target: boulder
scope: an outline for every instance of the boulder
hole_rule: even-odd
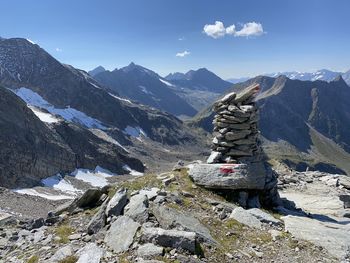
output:
[[[160,205],[154,205],[152,208],[152,212],[161,227],[167,229],[179,228],[186,231],[195,232],[201,241],[208,242],[213,244],[217,243],[211,235],[209,230],[197,219],[191,215],[187,213],[183,213],[172,208]]]
[[[160,190],[160,189],[156,187],[153,187],[149,189],[143,189],[139,191],[139,194],[144,195],[146,195],[148,199],[148,200],[152,201],[157,197],[158,193]]]
[[[246,225],[253,228],[260,229],[262,228],[262,224],[260,220],[256,217],[250,213],[246,210],[240,207],[238,207],[234,209],[230,216],[230,218],[234,219],[242,224]]]
[[[345,175],[339,175],[339,184],[345,188],[349,190],[350,190],[350,177]]]
[[[99,231],[105,226],[106,220],[106,212],[105,212],[108,202],[109,204],[109,199],[107,198],[101,206],[99,210],[92,218],[88,224],[87,229],[87,233],[90,235],[95,234]]]
[[[116,253],[119,253],[127,251],[132,243],[135,235],[140,226],[140,224],[136,222],[127,216],[119,216],[117,220],[113,222],[104,239],[105,244]]]
[[[192,232],[181,231],[175,230],[165,230],[161,228],[144,228],[142,234],[142,241],[154,243],[164,247],[169,247],[186,250],[192,253],[195,253],[196,247],[196,233]]]
[[[265,167],[263,163],[257,162],[258,163],[244,164],[195,164],[191,167],[189,171],[189,175],[195,184],[211,189],[233,189],[231,190],[240,189],[264,189],[265,181],[265,173],[266,175]]]
[[[107,205],[106,208],[105,213],[107,217],[112,216],[118,216],[122,214],[123,209],[127,203],[128,202],[127,191],[126,189],[119,189],[110,200]]]
[[[71,245],[67,245],[57,250],[53,256],[47,261],[50,263],[57,263],[61,261],[67,257],[72,256],[74,252],[72,247]]]
[[[77,255],[79,258],[77,262],[75,263],[100,263],[101,258],[104,256],[104,250],[96,245],[95,243],[87,243],[82,249],[78,250]]]
[[[164,250],[164,248],[159,246],[157,246],[151,243],[146,243],[148,244],[140,245],[137,251],[137,255],[142,258],[147,259],[159,256],[163,256]]]
[[[125,207],[125,211],[124,214],[130,217],[141,224],[146,222],[149,216],[148,209],[149,204],[147,196],[144,194],[138,194],[131,197],[130,200],[129,204]]]

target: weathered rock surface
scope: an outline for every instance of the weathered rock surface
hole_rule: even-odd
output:
[[[104,254],[104,250],[96,245],[95,243],[88,243],[88,244],[77,252],[77,255],[79,258],[77,262],[78,263],[100,263],[100,261]]]
[[[144,228],[142,234],[142,240],[153,243],[157,244],[164,247],[170,247],[174,248],[187,250],[192,253],[196,252],[195,251],[196,245],[196,233],[192,232],[181,231],[175,230],[165,230],[161,228]]]
[[[128,250],[133,241],[135,235],[140,226],[140,224],[136,222],[127,216],[119,216],[117,220],[113,222],[105,237],[104,241],[108,247],[116,253],[120,253]]]
[[[289,232],[294,236],[301,239],[307,240],[315,244],[326,248],[329,253],[335,257],[340,259],[344,258],[349,255],[350,251],[350,223],[345,224],[341,221],[336,223],[327,221],[326,220],[320,221],[309,218],[303,217],[287,216],[282,218],[285,224],[285,230]]]
[[[149,216],[148,210],[149,202],[147,196],[144,194],[139,194],[132,196],[129,203],[125,208],[125,212],[124,214],[130,217],[136,221],[140,223],[142,223],[146,222]]]
[[[263,189],[265,185],[265,171],[263,163],[248,164],[195,164],[191,167],[189,171],[189,175],[196,184],[207,188],[214,189]]]
[[[67,245],[57,250],[53,256],[49,259],[49,263],[57,263],[61,261],[67,257],[72,256],[74,253],[74,251],[71,245]]]
[[[157,246],[151,243],[148,243],[140,246],[139,247],[137,251],[137,255],[145,259],[154,258],[152,257],[162,256],[164,252],[164,248],[159,246]]]
[[[105,213],[106,213],[106,216],[113,216],[111,215],[117,216],[121,215],[122,212],[124,208],[128,201],[127,192],[125,189],[119,189],[110,200],[107,205]]]
[[[171,208],[163,206],[157,205],[152,206],[152,211],[157,220],[162,228],[168,229],[172,229],[178,227],[183,230],[197,233],[199,239],[203,241],[215,244],[217,243],[211,235],[209,230],[202,224],[201,224],[199,220],[189,214],[185,214],[181,212]]]
[[[106,210],[107,204],[109,204],[109,199],[107,198],[104,202],[99,209],[99,210],[92,218],[89,223],[87,227],[87,231],[89,235],[95,234],[105,226],[106,220],[107,218],[105,210]]]

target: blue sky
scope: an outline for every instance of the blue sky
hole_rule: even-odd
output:
[[[60,61],[82,69],[89,70],[99,65],[112,69],[127,65],[132,61],[151,69],[162,75],[177,71],[183,72],[192,69],[205,67],[224,78],[257,75],[263,73],[294,70],[309,71],[325,68],[342,71],[350,69],[350,1],[346,0],[226,0],[218,1],[196,0],[129,0],[125,1],[113,0],[96,1],[90,0],[37,0],[33,1],[21,0],[1,0],[0,36],[7,38],[14,37],[28,38],[37,43]],[[216,21],[222,22],[224,27],[217,27],[220,37],[209,27],[209,35],[204,32],[205,25],[214,25]],[[244,25],[248,26],[248,30],[240,31]],[[235,25],[234,31],[228,29],[230,25]]]

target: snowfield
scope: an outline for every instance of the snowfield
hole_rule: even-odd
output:
[[[38,118],[42,121],[46,123],[55,123],[59,121],[60,120],[53,115],[49,113],[43,112],[36,108],[32,106],[29,106],[29,107]]]
[[[29,89],[22,87],[22,88],[15,90],[15,94],[25,101],[28,105],[37,107],[45,109],[52,114],[61,116],[61,117],[70,122],[78,123],[84,126],[89,128],[93,128],[106,129],[106,127],[99,121],[86,115],[86,114],[77,110],[73,108],[68,107],[62,109],[56,108],[45,100],[37,93]]]

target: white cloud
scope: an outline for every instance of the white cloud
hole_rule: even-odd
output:
[[[191,54],[190,53],[189,51],[183,51],[185,52],[180,52],[176,54],[176,57],[184,57]]]
[[[261,23],[251,22],[244,24],[241,30],[240,30],[235,33],[235,36],[245,37],[254,36],[259,36],[263,34],[264,32],[263,28]]]
[[[216,39],[222,37],[226,34],[226,32],[224,24],[220,21],[215,21],[215,24],[206,24],[203,29],[204,33],[211,37]]]
[[[62,49],[58,48],[56,48],[55,51],[58,52],[62,52]]]
[[[226,34],[230,35],[234,35],[236,31],[236,28],[234,24],[226,28]]]
[[[206,24],[203,29],[203,33],[215,39],[223,37],[226,35],[232,35],[236,37],[242,37],[259,36],[265,33],[264,31],[261,23],[251,22],[250,22],[243,24],[241,29],[237,31],[235,25],[233,24],[225,28],[223,22],[219,21],[215,21],[215,24]]]
[[[185,37],[182,37],[178,38],[179,41],[181,41],[185,40]]]

